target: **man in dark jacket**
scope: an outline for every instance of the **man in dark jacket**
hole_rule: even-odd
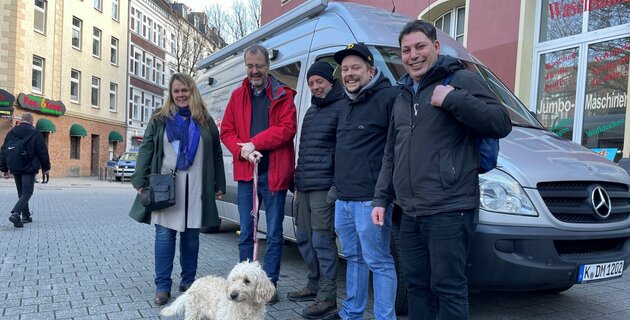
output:
[[[346,92],[350,99],[340,108],[337,130],[337,142],[335,152],[335,183],[338,193],[338,199],[335,206],[335,228],[341,242],[343,254],[347,260],[346,290],[347,295],[339,315],[344,319],[361,319],[367,303],[369,287],[369,271],[373,272],[374,304],[374,315],[377,320],[396,320],[394,307],[397,287],[397,280],[393,258],[390,252],[391,224],[391,209],[384,217],[386,223],[382,225],[374,225],[370,218],[375,185],[379,174],[393,102],[399,91],[374,65],[373,56],[364,44],[350,44],[343,50],[337,52],[334,57],[341,66],[342,79]]]
[[[47,147],[41,133],[33,127],[33,116],[29,113],[24,113],[18,126],[13,128],[7,135],[3,145],[0,149],[0,170],[7,180],[9,177],[9,170],[13,174],[18,194],[18,200],[14,206],[9,219],[14,225],[17,228],[23,227],[23,223],[32,222],[31,214],[29,209],[28,202],[33,193],[35,177],[40,167],[45,174],[48,174],[51,167]],[[17,164],[8,159],[10,151],[15,148],[20,140],[25,141],[22,145],[22,150],[26,153]]]
[[[497,99],[478,76],[466,70],[461,62],[449,56],[439,55],[440,47],[434,26],[419,20],[408,23],[399,35],[403,65],[408,74],[399,81],[402,90],[394,105],[383,163],[374,196],[372,217],[374,224],[383,224],[384,210],[394,197],[403,210],[400,231],[401,266],[406,278],[410,319],[435,319],[439,308],[439,319],[468,319],[467,280],[465,274],[465,265],[474,230],[473,218],[478,204],[478,170],[480,162],[479,150],[475,141],[478,137],[503,138],[511,132],[511,121]],[[453,76],[449,84],[444,83],[444,79]]]
[[[312,96],[312,105],[307,111],[303,119],[295,178],[296,195],[295,204],[297,213],[296,222],[296,238],[299,249],[309,269],[307,287],[286,294],[290,301],[307,301],[315,298],[315,302],[304,309],[302,315],[309,319],[321,318],[336,313],[337,267],[337,249],[334,228],[334,200],[327,199],[327,194],[333,183],[334,171],[334,155],[338,117],[340,106],[346,103],[343,87],[333,76],[334,68],[328,63],[319,61],[313,64],[307,72],[307,80]]]

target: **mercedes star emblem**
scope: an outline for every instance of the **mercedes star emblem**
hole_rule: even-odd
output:
[[[611,212],[612,207],[610,198],[608,194],[604,188],[600,186],[596,186],[591,193],[591,203],[593,207],[596,218],[600,219],[604,219],[608,218]]]

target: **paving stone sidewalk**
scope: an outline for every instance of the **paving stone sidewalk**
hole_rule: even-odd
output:
[[[160,319],[158,307],[153,306],[153,227],[135,222],[126,216],[135,194],[129,183],[98,181],[94,178],[52,178],[49,184],[37,184],[31,203],[34,222],[18,230],[8,221],[9,212],[16,199],[15,187],[12,180],[0,179],[0,320],[62,319]],[[626,275],[620,279],[575,287],[562,294],[525,293],[521,294],[489,293],[471,294],[471,319],[569,319],[630,320],[630,276]],[[226,224],[218,234],[201,234],[198,277],[211,274],[225,276],[236,262],[238,256],[236,226]],[[288,301],[285,294],[304,285],[307,271],[295,246],[289,243],[285,247],[279,284],[280,302],[268,308],[266,318],[270,320],[301,319],[299,313],[305,305]],[[339,298],[343,298],[345,263],[340,265]],[[177,289],[179,266],[176,258],[173,292]],[[369,309],[365,319],[374,318]]]

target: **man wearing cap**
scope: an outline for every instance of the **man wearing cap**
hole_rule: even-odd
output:
[[[303,288],[286,294],[290,301],[301,301],[316,300],[304,309],[301,316],[308,319],[319,319],[336,314],[337,308],[336,296],[337,286],[336,282],[338,263],[334,227],[334,199],[327,199],[328,191],[333,188],[334,168],[334,156],[339,108],[346,103],[343,87],[333,76],[334,68],[328,63],[320,61],[315,63],[307,70],[307,80],[312,96],[312,105],[307,111],[303,119],[295,178],[296,236],[298,247],[309,269],[307,285]]]
[[[385,223],[381,225],[373,224],[370,216],[375,185],[379,174],[386,141],[391,110],[399,89],[393,86],[380,70],[374,67],[374,59],[368,48],[362,44],[350,44],[343,50],[337,52],[333,57],[341,66],[342,81],[349,98],[340,110],[337,131],[337,142],[335,152],[335,183],[338,198],[335,207],[335,228],[341,242],[343,255],[347,258],[346,290],[347,296],[339,315],[344,319],[362,319],[367,302],[369,286],[369,271],[373,272],[374,304],[374,314],[377,320],[392,320],[396,319],[394,306],[397,286],[397,280],[393,258],[390,252],[390,246],[392,217],[391,206],[384,217]]]

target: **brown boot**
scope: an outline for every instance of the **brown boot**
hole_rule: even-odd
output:
[[[316,299],[317,293],[313,291],[306,287],[304,287],[298,290],[289,292],[287,295],[288,300],[296,302],[303,301],[311,301]]]
[[[301,315],[307,319],[320,319],[336,314],[337,310],[337,305],[336,300],[325,301],[315,300],[315,302],[304,309]]]

